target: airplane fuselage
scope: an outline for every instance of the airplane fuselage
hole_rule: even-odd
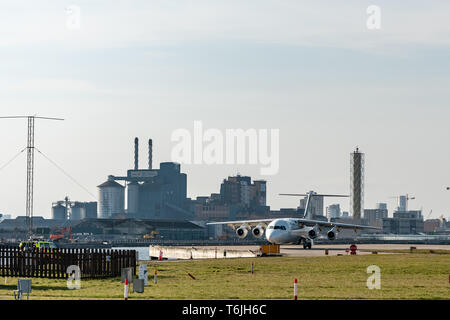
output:
[[[282,218],[280,219],[276,219],[270,222],[265,232],[266,239],[271,243],[276,244],[295,244],[299,243],[302,239],[310,241],[311,239],[309,232],[315,228],[313,227],[301,226],[298,224],[296,219],[288,218]]]

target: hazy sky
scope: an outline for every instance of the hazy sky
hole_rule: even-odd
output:
[[[377,202],[387,202],[391,215],[396,203],[392,196],[409,193],[417,198],[409,203],[411,209],[423,208],[425,217],[433,209],[431,217],[450,216],[450,192],[444,189],[450,185],[450,89],[450,23],[448,19],[449,1],[377,1],[217,0],[35,1],[1,0],[0,8],[0,115],[33,114],[66,118],[64,122],[36,121],[36,146],[96,196],[98,184],[105,181],[109,174],[124,175],[133,165],[133,140],[136,135],[141,139],[141,168],[147,164],[145,140],[154,138],[154,166],[171,159],[172,133],[181,127],[193,131],[194,121],[202,121],[204,128],[231,129],[280,129],[280,168],[277,175],[260,176],[260,165],[182,165],[182,171],[188,174],[188,196],[193,197],[218,192],[222,179],[237,173],[268,181],[268,204],[275,208],[298,206],[298,199],[279,197],[278,193],[304,192],[310,190],[326,193],[349,193],[350,154],[357,145],[366,154],[365,191],[365,208],[373,208]],[[50,218],[52,202],[68,196],[73,200],[92,201],[92,196],[73,182],[37,153],[35,171],[35,214]],[[16,216],[25,214],[26,152],[0,172],[0,212]],[[26,120],[0,120],[0,167],[26,146]],[[370,4],[381,8],[381,30],[369,30],[366,25]],[[79,30],[70,24],[73,6],[80,9]],[[327,200],[325,205],[337,202],[348,211],[348,201]]]

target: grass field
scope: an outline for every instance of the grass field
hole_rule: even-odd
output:
[[[377,254],[348,256],[300,257],[284,257],[200,260],[171,262],[148,262],[149,270],[149,285],[143,294],[133,293],[130,287],[129,299],[217,299],[221,300],[232,299],[293,299],[293,278],[299,278],[299,299],[450,299],[450,254],[430,254],[418,253],[416,254]],[[82,280],[80,290],[68,290],[66,284],[66,280],[57,280],[33,278],[33,290],[30,299],[123,299],[123,285],[119,278],[102,280]],[[368,290],[366,283],[369,276],[366,268],[371,265],[378,265],[381,270],[381,289]],[[9,278],[7,285],[1,278],[0,299],[12,299],[17,285],[17,278]],[[158,270],[158,284],[153,283],[154,270]],[[249,273],[252,261],[254,265],[254,274]],[[196,279],[192,279],[188,274],[192,274]]]

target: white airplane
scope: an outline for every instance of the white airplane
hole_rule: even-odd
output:
[[[217,222],[207,223],[207,225],[211,225],[224,224],[232,226],[236,231],[237,236],[242,239],[248,235],[249,229],[255,238],[261,238],[265,234],[267,240],[273,244],[303,244],[303,249],[311,249],[314,240],[324,228],[329,229],[327,232],[327,239],[334,240],[341,229],[352,229],[355,231],[362,229],[370,229],[381,230],[381,228],[376,227],[315,220],[310,219],[311,215],[310,209],[311,199],[313,196],[334,197],[349,197],[344,195],[332,195],[316,194],[312,191],[306,194],[279,194],[289,196],[307,196],[306,208],[303,218],[286,218],[236,221]]]

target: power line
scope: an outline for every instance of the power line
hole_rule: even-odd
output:
[[[17,157],[27,149],[27,147],[24,148],[12,158],[10,160],[0,167],[0,171],[2,170],[15,160]]]
[[[55,162],[37,148],[35,146],[36,151],[39,153],[51,163],[65,175],[85,191],[92,197],[96,200],[98,200],[96,196],[91,193],[88,189],[81,184],[74,178],[69,174]]]

